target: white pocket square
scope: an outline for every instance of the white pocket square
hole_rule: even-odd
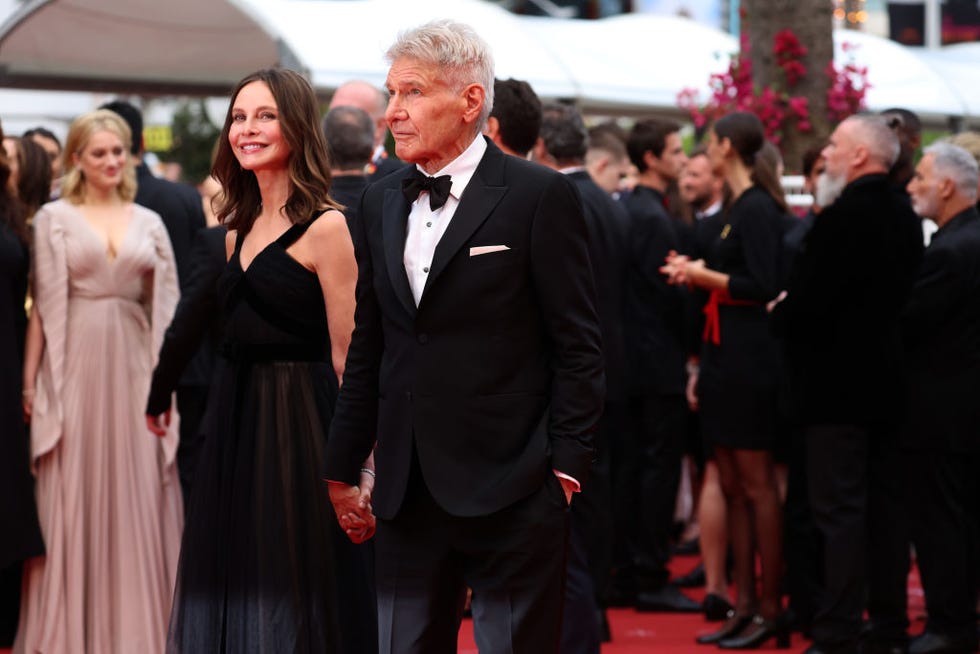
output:
[[[470,256],[472,257],[494,252],[510,250],[510,248],[505,245],[492,245],[488,246],[483,246],[471,247],[469,251]]]

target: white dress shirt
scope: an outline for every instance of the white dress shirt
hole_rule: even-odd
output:
[[[482,135],[477,135],[472,144],[455,159],[432,176],[437,177],[447,174],[451,176],[451,186],[450,195],[445,205],[434,211],[430,208],[429,195],[428,191],[423,191],[413,203],[408,218],[403,261],[415,302],[418,307],[426,283],[436,247],[449,225],[465,189],[488,147]],[[426,175],[425,171],[418,167]]]

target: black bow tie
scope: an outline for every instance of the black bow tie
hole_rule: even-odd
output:
[[[416,169],[415,176],[402,180],[402,191],[408,203],[413,203],[423,191],[429,191],[430,209],[434,211],[445,205],[449,197],[451,188],[451,178],[448,174],[437,177],[431,177]]]

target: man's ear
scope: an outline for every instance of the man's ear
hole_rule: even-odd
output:
[[[940,198],[947,201],[956,194],[956,186],[953,180],[947,177],[943,177],[939,182],[938,189]]]
[[[463,118],[464,122],[471,123],[477,120],[483,108],[486,98],[486,94],[484,88],[478,84],[470,84],[463,92],[462,96],[465,103],[465,108],[463,114]]]
[[[484,134],[496,143],[499,136],[500,128],[499,120],[495,116],[490,116],[488,119],[487,124],[484,130]]]
[[[855,146],[854,155],[852,161],[852,166],[854,169],[858,169],[864,166],[869,161],[869,151],[867,147],[862,145]]]

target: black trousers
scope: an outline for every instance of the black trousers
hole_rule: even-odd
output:
[[[674,523],[674,516],[687,430],[687,408],[684,396],[671,394],[651,394],[630,399],[628,410],[628,425],[619,438],[611,443],[614,517],[618,542],[615,557],[615,567],[619,570],[631,570],[635,578],[638,591],[658,589],[669,581],[668,563]]]
[[[814,522],[809,500],[805,435],[798,428],[789,433],[790,443],[787,449],[788,481],[784,512],[784,549],[786,568],[784,579],[791,609],[799,626],[808,631],[817,612],[817,602],[823,591],[823,547],[822,538]]]
[[[928,630],[970,643],[976,636],[977,567],[980,544],[977,540],[977,521],[980,509],[977,505],[980,455],[931,451],[915,451],[910,458],[915,462],[908,475],[909,504],[912,521],[912,535],[928,611]]]
[[[455,654],[466,588],[471,587],[475,639],[481,654],[557,654],[559,650],[569,523],[569,509],[558,478],[548,470],[540,488],[529,496],[489,516],[457,517],[446,513],[432,497],[423,480],[417,460],[413,462],[407,494],[399,513],[392,520],[379,520],[375,540],[380,654]]]
[[[902,454],[870,429],[856,425],[809,425],[806,429],[808,482],[811,509],[824,546],[824,590],[819,601],[811,633],[816,643],[829,647],[854,645],[861,634],[863,609],[867,606],[870,622],[870,637],[877,640],[904,639],[907,626],[906,588],[909,565],[909,541],[903,488]]]

